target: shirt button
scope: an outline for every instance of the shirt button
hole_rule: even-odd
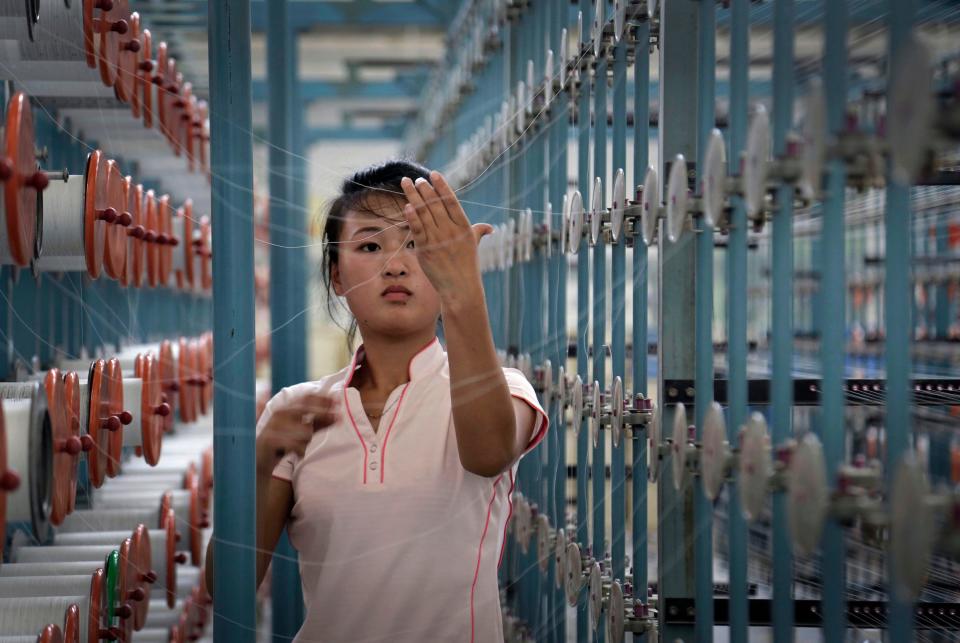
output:
[[[377,464],[375,461],[370,463],[370,469],[372,470],[376,470],[378,465]]]
[[[372,444],[369,449],[371,453],[375,453],[377,450],[377,446],[376,444]]]

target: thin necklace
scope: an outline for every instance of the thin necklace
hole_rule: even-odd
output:
[[[385,408],[381,410],[380,414],[374,414],[370,413],[365,410],[365,414],[372,419],[378,419],[383,416],[386,412],[396,404],[399,399],[398,397],[396,401],[395,399],[390,405]]]

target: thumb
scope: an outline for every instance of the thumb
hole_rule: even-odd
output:
[[[484,223],[478,223],[471,226],[475,239],[478,244],[483,237],[494,232],[494,229],[492,225]]]

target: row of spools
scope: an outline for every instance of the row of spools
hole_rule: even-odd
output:
[[[3,231],[7,243],[0,244],[0,262],[25,267],[33,264],[35,270],[45,272],[84,271],[93,280],[103,274],[127,287],[175,286],[183,290],[209,292],[212,287],[212,242],[209,216],[195,216],[190,198],[175,209],[168,194],[158,194],[125,176],[119,164],[98,150],[89,153],[83,175],[44,172],[37,169],[32,118],[29,102],[23,92],[15,92],[8,102],[3,137],[4,148],[18,153],[0,158],[0,178],[4,192],[0,213],[5,223]]]
[[[127,104],[135,119],[142,119],[143,127],[158,130],[176,156],[186,156],[188,171],[201,171],[209,177],[209,126],[206,103],[193,94],[192,85],[178,69],[176,59],[170,55],[167,43],[162,41],[155,44],[139,13],[131,11],[127,0],[86,0],[75,2],[60,0],[32,0],[25,3],[11,3],[0,11],[0,58],[5,62],[0,76],[20,83],[33,96],[56,98],[101,98]],[[120,123],[110,123],[110,127],[119,127]]]
[[[8,543],[0,573],[0,641],[181,641],[199,638],[206,624],[210,602],[200,570],[213,497],[212,432],[208,421],[212,400],[212,333],[198,337],[125,347],[112,359],[67,360],[27,381],[0,384],[2,407],[0,427],[0,528],[5,522]]]

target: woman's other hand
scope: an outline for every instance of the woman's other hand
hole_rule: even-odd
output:
[[[270,414],[256,438],[257,473],[270,475],[277,464],[286,454],[292,452],[302,457],[308,445],[316,432],[332,425],[338,419],[334,399],[330,396],[317,393],[309,393],[300,396],[279,408],[271,409]]]

